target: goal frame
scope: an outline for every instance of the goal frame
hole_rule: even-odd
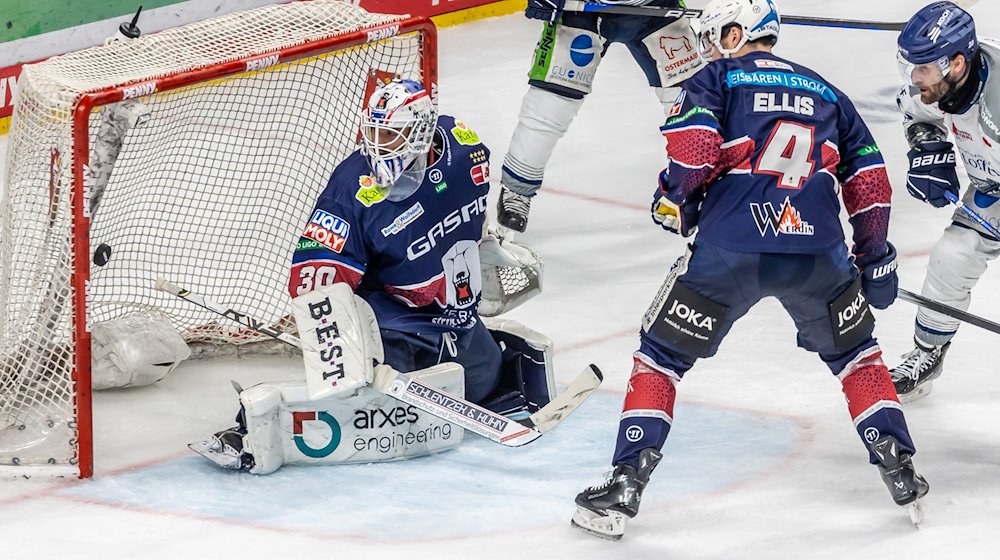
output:
[[[91,338],[87,289],[90,276],[90,194],[84,183],[85,168],[90,159],[89,119],[95,108],[134,98],[140,86],[154,86],[157,93],[290,62],[339,50],[347,49],[409,33],[421,33],[423,52],[421,56],[422,77],[429,92],[437,82],[437,29],[429,18],[421,16],[366,28],[312,42],[287,47],[250,57],[179,72],[148,80],[133,81],[81,95],[73,111],[73,154],[71,191],[73,251],[70,279],[71,301],[73,312],[73,338],[76,350],[71,376],[74,387],[79,456],[78,469],[80,478],[90,478],[94,471],[93,409],[91,381]],[[268,59],[269,65],[260,65],[262,59]],[[57,151],[52,158],[60,157]]]

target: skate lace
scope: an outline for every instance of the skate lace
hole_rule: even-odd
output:
[[[530,210],[530,198],[506,189],[503,192],[503,198],[502,203],[505,210],[512,213],[515,213],[521,216],[527,216]]]
[[[615,477],[614,470],[604,471],[604,481],[594,485],[588,488],[587,491],[594,492],[605,489],[611,485]]]
[[[907,377],[914,380],[918,380],[920,375],[933,364],[936,349],[930,352],[927,352],[919,348],[915,348],[908,353],[903,355],[904,362],[893,371],[897,374],[893,377],[898,380]]]

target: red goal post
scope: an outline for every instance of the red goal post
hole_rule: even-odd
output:
[[[188,341],[248,342],[248,332],[222,325],[153,289],[153,278],[163,275],[280,325],[288,314],[288,300],[284,287],[290,256],[314,201],[335,166],[356,148],[359,108],[375,72],[395,73],[423,81],[436,96],[436,31],[429,19],[369,13],[349,3],[333,0],[315,0],[272,6],[216,18],[120,43],[80,51],[24,67],[8,148],[7,177],[0,223],[0,301],[6,308],[0,336],[0,473],[92,476],[94,463],[91,399],[91,331],[94,324],[137,313],[154,313],[168,319]],[[132,112],[126,131],[111,141],[113,157],[108,157],[108,124],[122,107]],[[107,245],[111,256],[92,266],[93,249]]]

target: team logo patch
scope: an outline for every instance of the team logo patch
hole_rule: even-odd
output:
[[[394,219],[390,225],[381,229],[383,236],[388,237],[402,231],[408,225],[424,214],[424,210],[419,202],[412,206]]]
[[[755,222],[763,238],[770,229],[775,237],[779,234],[794,235],[806,235],[810,236],[814,234],[814,227],[802,219],[799,211],[792,206],[787,195],[780,207],[779,212],[775,210],[771,202],[767,202],[763,204],[751,203],[751,210]]]
[[[673,105],[666,116],[670,117],[674,117],[680,114],[687,94],[686,90],[682,90],[681,92],[675,100]]]
[[[786,63],[779,61],[768,59],[759,59],[754,61],[756,66],[759,68],[770,69],[778,69],[790,71],[794,71],[794,68],[790,65]]]
[[[490,175],[489,172],[489,167],[488,163],[484,163],[474,166],[470,170],[470,174],[473,181],[476,185],[481,185],[489,182]]]
[[[480,143],[478,136],[475,132],[470,129],[461,121],[455,120],[455,127],[451,129],[451,133],[458,142],[463,145],[475,145]]]
[[[677,52],[686,53],[693,52],[689,37],[661,36],[659,40],[660,47],[664,52],[669,60],[674,60],[677,56]]]
[[[342,435],[342,428],[335,418],[325,411],[294,411],[292,415],[293,423],[293,440],[298,450],[304,455],[314,458],[320,458],[328,456],[334,452],[341,443]],[[325,424],[326,428],[313,428],[306,430],[305,426],[312,423]],[[308,431],[312,432],[312,442],[306,440]],[[323,444],[326,429],[329,433],[328,440]]]
[[[346,220],[317,208],[301,236],[312,240],[337,253],[342,251],[350,232],[350,225]]]

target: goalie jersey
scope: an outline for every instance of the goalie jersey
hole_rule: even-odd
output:
[[[333,282],[346,282],[372,306],[381,328],[419,333],[470,330],[478,321],[477,309],[481,290],[479,244],[485,224],[489,181],[489,152],[473,131],[452,117],[442,115],[438,119],[431,158],[419,188],[401,200],[390,200],[385,192],[377,188],[368,159],[359,151],[352,154],[337,167],[319,198],[293,254],[289,291],[292,298]]]
[[[811,70],[763,51],[712,62],[686,82],[663,128],[670,160],[668,197],[675,203],[696,203],[704,195],[699,222],[698,238],[736,252],[820,253],[844,242],[838,195],[842,198],[854,231],[855,254],[863,264],[866,255],[877,258],[884,254],[890,207],[891,189],[879,148],[848,97]]]

